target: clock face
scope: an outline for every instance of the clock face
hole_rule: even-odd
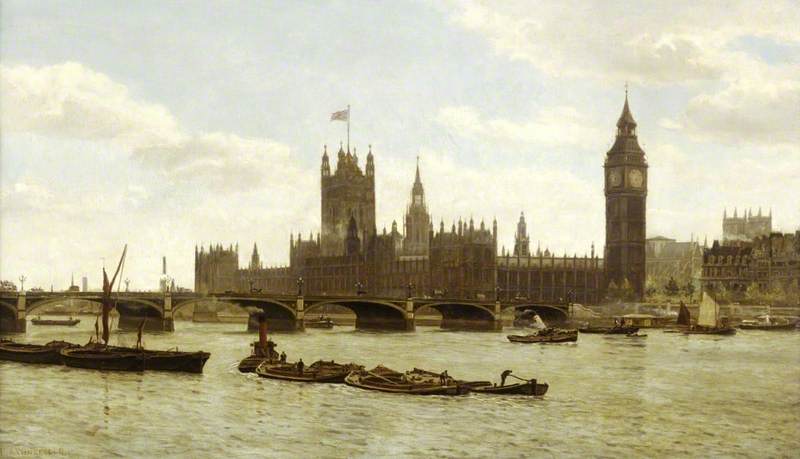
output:
[[[644,178],[642,173],[639,169],[635,169],[630,171],[629,175],[629,179],[632,186],[637,188],[642,186]]]
[[[609,175],[609,182],[612,187],[620,186],[621,182],[621,176],[618,170],[612,170]]]

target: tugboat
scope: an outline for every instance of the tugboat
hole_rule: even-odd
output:
[[[736,334],[736,329],[729,326],[720,319],[720,310],[719,305],[708,292],[703,292],[700,307],[698,319],[696,325],[689,326],[683,333],[688,334],[719,335],[732,335]]]
[[[531,334],[525,335],[508,335],[507,339],[512,342],[521,343],[553,343],[576,342],[578,338],[578,330],[572,329],[546,328]]]
[[[251,343],[251,354],[240,361],[238,366],[238,370],[243,373],[253,373],[261,363],[267,361],[271,362],[279,360],[279,356],[275,348],[277,344],[267,338],[267,324],[266,317],[263,313],[258,315],[259,323],[259,341]]]
[[[532,327],[538,329],[534,332],[526,335],[508,335],[507,339],[512,342],[523,343],[550,343],[573,342],[577,341],[578,335],[578,331],[574,329],[569,329],[551,328],[546,325],[539,315],[534,313],[531,317],[524,322],[524,326]],[[515,325],[518,323],[515,320]]]

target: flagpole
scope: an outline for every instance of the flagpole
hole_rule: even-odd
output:
[[[348,115],[347,120],[347,151],[350,152],[349,144],[350,138],[350,106],[348,103],[347,110]]]

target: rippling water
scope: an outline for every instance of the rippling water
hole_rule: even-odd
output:
[[[508,343],[504,333],[447,332],[423,327],[412,333],[367,333],[344,327],[273,336],[292,361],[299,356],[308,364],[319,358],[359,362],[369,367],[380,363],[400,371],[417,367],[447,372],[457,378],[498,380],[503,369],[550,383],[550,392],[542,399],[476,395],[457,397],[417,397],[362,391],[342,385],[309,385],[268,380],[238,373],[236,366],[256,336],[243,332],[243,324],[198,324],[177,321],[175,334],[146,335],[147,347],[211,351],[212,355],[202,375],[159,373],[106,373],[55,366],[35,366],[0,361],[0,443],[3,455],[53,454],[74,457],[134,456],[235,457],[507,457],[554,456],[652,457],[677,456],[794,456],[800,447],[800,333],[744,331],[733,337],[686,336],[649,330],[647,338],[636,340],[618,336],[581,335],[577,344],[531,345]],[[56,338],[85,343],[94,324],[86,318],[75,328],[29,326],[28,334],[14,339],[41,343]],[[114,334],[111,343],[135,341],[133,334]]]

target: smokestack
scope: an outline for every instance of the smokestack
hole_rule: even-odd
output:
[[[166,258],[164,255],[162,258],[162,274],[166,275],[167,273],[167,265]]]

